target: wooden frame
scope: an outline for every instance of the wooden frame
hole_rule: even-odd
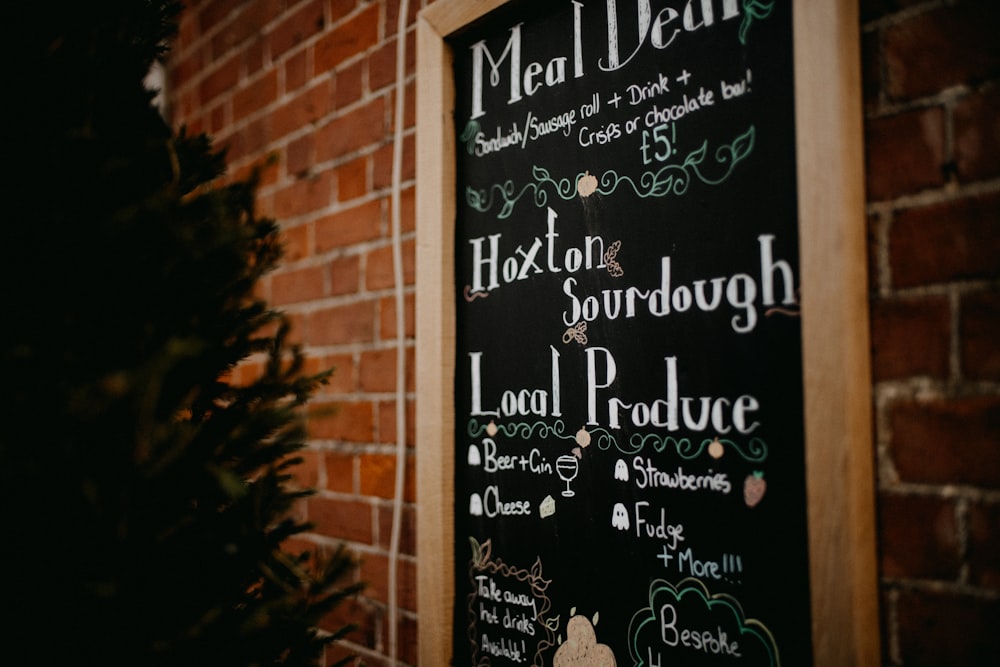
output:
[[[815,665],[873,665],[880,661],[874,507],[874,477],[871,426],[870,373],[858,11],[856,2],[837,0],[794,0],[794,38],[801,281],[802,285],[807,484],[813,638]],[[455,188],[452,57],[444,38],[503,4],[504,0],[440,0],[421,12],[417,27],[417,382],[417,428],[419,665],[435,667],[450,664],[454,569],[452,560],[454,536],[453,479],[455,332],[453,239],[455,214]]]

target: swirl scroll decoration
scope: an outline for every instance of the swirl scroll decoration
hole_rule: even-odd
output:
[[[667,164],[654,171],[645,171],[636,179],[620,174],[614,169],[603,171],[596,192],[602,195],[611,195],[620,188],[629,188],[640,198],[684,196],[693,178],[709,186],[717,186],[723,183],[733,174],[735,167],[752,153],[755,143],[755,127],[751,126],[730,143],[719,146],[713,153],[714,165],[705,163],[709,152],[707,140],[688,154],[680,164]],[[535,165],[531,168],[534,181],[519,187],[511,180],[493,184],[482,190],[470,186],[466,188],[466,202],[472,208],[482,213],[488,213],[500,204],[496,217],[501,220],[509,218],[518,202],[528,194],[538,208],[547,206],[550,195],[569,202],[578,195],[576,183],[589,172],[581,172],[572,177],[554,178],[546,168]],[[720,165],[723,169],[720,174],[712,176]]]

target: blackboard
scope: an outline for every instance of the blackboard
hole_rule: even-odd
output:
[[[450,254],[448,284],[451,406],[447,435],[451,536],[449,551],[450,662],[464,666],[812,664],[815,653],[807,462],[793,8],[789,2],[759,0],[548,2],[509,2],[452,32],[444,40],[452,59],[443,72],[455,97],[448,122],[455,223],[441,253]]]

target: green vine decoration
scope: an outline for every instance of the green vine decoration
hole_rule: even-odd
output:
[[[476,120],[470,120],[460,136],[460,141],[466,144],[468,153],[472,156],[474,153],[474,144],[471,140],[479,133],[481,126]]]
[[[693,460],[700,456],[717,440],[720,446],[727,447],[733,450],[746,461],[753,463],[760,463],[766,460],[768,455],[768,448],[765,441],[758,437],[751,438],[745,446],[732,440],[707,438],[697,445],[687,438],[676,439],[670,436],[662,436],[658,434],[635,434],[629,439],[630,450],[623,453],[633,454],[642,451],[648,444],[656,453],[660,453],[672,446],[678,455],[685,460]]]
[[[687,154],[681,163],[663,165],[659,170],[642,172],[637,181],[610,168],[600,176],[596,192],[602,195],[610,195],[620,188],[630,188],[640,198],[679,196],[685,195],[693,178],[707,185],[714,186],[722,184],[733,174],[735,167],[752,153],[755,143],[755,127],[751,126],[730,143],[719,146],[713,154],[716,169],[707,169],[706,158],[709,154],[708,141],[704,141],[699,147]],[[471,208],[486,214],[502,201],[497,215],[497,219],[506,219],[511,215],[517,203],[529,193],[537,208],[546,207],[550,194],[568,202],[577,196],[577,183],[587,172],[581,172],[572,177],[554,178],[547,169],[536,165],[532,167],[533,181],[518,188],[512,180],[494,184],[485,189],[466,187],[466,202]],[[717,170],[718,165],[724,167],[721,174],[713,177],[710,172]]]
[[[718,442],[719,446],[731,449],[749,463],[762,463],[768,458],[768,446],[762,438],[752,437],[745,445],[729,439],[719,438],[705,438],[697,445],[688,438],[676,438],[655,433],[644,434],[640,433],[633,434],[626,443],[620,443],[611,432],[599,427],[584,427],[591,440],[602,452],[614,449],[623,454],[630,455],[637,454],[648,448],[659,454],[672,448],[683,460],[693,460],[705,453],[714,442]],[[467,424],[467,435],[475,440],[484,436],[492,437],[497,434],[509,438],[531,439],[553,437],[564,440],[577,441],[577,433],[567,433],[567,426],[560,418],[550,424],[544,421],[499,423],[491,420],[487,425],[472,417]]]
[[[743,10],[744,16],[739,31],[739,40],[741,44],[745,46],[747,42],[747,35],[754,20],[760,20],[768,18],[774,9],[775,4],[774,0],[765,1],[757,0],[743,0]]]

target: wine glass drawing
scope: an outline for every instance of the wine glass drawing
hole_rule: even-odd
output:
[[[570,482],[578,475],[579,463],[577,457],[573,455],[562,455],[557,458],[556,463],[556,469],[559,476],[562,480],[566,482],[566,489],[562,492],[562,496],[567,497],[572,497],[576,494],[570,487]]]

